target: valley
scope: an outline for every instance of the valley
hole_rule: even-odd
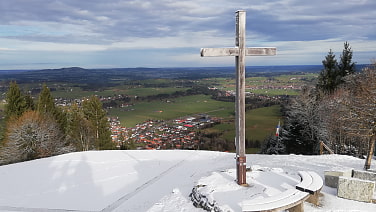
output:
[[[157,69],[147,68],[96,70],[73,67],[73,68],[9,72],[0,72],[1,79],[0,83],[1,95],[0,111],[4,110],[7,87],[10,81],[16,81],[24,93],[30,94],[35,101],[43,84],[47,85],[57,104],[62,108],[81,103],[84,99],[94,95],[100,99],[106,111],[112,127],[112,138],[119,148],[183,148],[198,149],[202,148],[212,150],[231,151],[235,149],[233,140],[235,135],[234,122],[234,101],[235,97],[234,84],[234,74],[232,68],[177,68]],[[257,152],[265,138],[274,134],[276,125],[281,118],[281,105],[291,97],[298,94],[303,85],[315,82],[319,69],[315,72],[306,72],[315,67],[303,66],[299,72],[296,66],[289,71],[285,67],[267,72],[249,72],[246,79],[246,97],[247,109],[246,144],[248,153]],[[155,133],[154,126],[150,133],[146,128],[139,132],[139,126],[150,121],[173,128],[180,129],[191,123],[177,123],[173,120],[183,120],[190,117],[200,117],[204,116],[216,121],[209,124],[199,123],[185,130],[184,134],[194,135],[190,144],[184,146],[184,135],[179,135],[160,145],[152,144],[145,141],[146,134]],[[167,132],[158,132],[161,136]]]

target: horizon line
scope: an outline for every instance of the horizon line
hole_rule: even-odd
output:
[[[77,68],[90,70],[97,69],[95,70],[101,69],[99,70],[118,69],[138,69],[142,68],[149,69],[161,69],[166,68],[164,69],[184,68],[193,68],[197,69],[202,68],[235,68],[235,66],[184,66],[164,67],[146,67],[141,66],[133,67],[109,67],[87,68],[79,66],[66,66],[68,67],[52,68],[33,68],[29,69],[25,68],[21,68],[17,69],[18,68],[10,69],[0,69],[0,71],[29,71],[50,70],[57,70],[62,69]],[[293,64],[289,65],[255,65],[245,66],[248,67],[279,67],[298,66],[322,66],[322,64],[310,64],[304,65],[300,64],[296,65]],[[364,66],[371,65],[371,63],[367,63],[369,64],[355,64],[357,65]]]

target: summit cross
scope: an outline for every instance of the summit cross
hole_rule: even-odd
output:
[[[235,47],[231,48],[201,48],[201,57],[212,56],[212,57],[225,56],[235,56],[236,70],[236,98],[235,103],[236,113],[236,118],[235,122],[236,128],[236,135],[235,139],[236,149],[236,159],[237,181],[238,185],[246,185],[246,167],[245,144],[245,56],[269,56],[276,55],[276,47],[269,47],[247,48],[245,46],[245,34],[246,12],[242,10],[236,11],[236,32]]]

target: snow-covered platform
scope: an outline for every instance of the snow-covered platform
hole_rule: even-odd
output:
[[[0,211],[112,211],[203,211],[192,205],[189,196],[193,187],[209,179],[217,185],[213,192],[218,198],[223,200],[220,206],[231,211],[237,211],[241,208],[242,194],[234,188],[235,180],[232,170],[235,166],[234,154],[218,152],[173,150],[159,151],[154,150],[148,151],[97,151],[73,153],[32,161],[4,166],[0,166]],[[249,186],[244,198],[248,198],[252,195],[264,195],[277,192],[277,188],[288,186],[289,182],[294,183],[299,179],[298,170],[314,171],[323,177],[324,170],[349,169],[359,169],[363,167],[364,161],[353,157],[336,155],[318,156],[284,155],[247,155],[247,162],[255,168],[271,170],[263,173],[270,175],[266,177],[257,176],[256,172],[250,175]],[[336,197],[336,189],[324,186],[322,190],[323,198],[319,208],[306,203],[304,211],[329,211],[333,210],[354,211],[376,211],[376,204],[357,202]],[[273,180],[275,175],[284,176],[283,184],[279,184]]]
[[[293,207],[303,210],[303,202],[311,197],[315,196],[316,190],[318,195],[320,191],[323,184],[322,178],[314,172],[309,172],[301,171],[297,174],[300,176],[298,180],[295,173],[289,174],[285,173],[281,168],[274,168],[262,167],[255,165],[251,169],[246,176],[249,183],[247,186],[239,186],[234,180],[236,176],[236,170],[232,169],[221,172],[213,172],[211,176],[205,177],[200,179],[197,186],[192,190],[191,199],[196,205],[216,211],[263,211],[288,209]],[[304,190],[314,183],[312,194],[308,191]],[[317,195],[314,201],[309,201],[317,206],[319,204]],[[318,182],[312,180],[312,176],[316,177]],[[241,199],[241,204],[238,203]]]

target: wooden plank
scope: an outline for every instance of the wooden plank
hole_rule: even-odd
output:
[[[328,152],[329,151],[330,154],[334,154],[334,152],[322,141],[320,141],[320,154],[323,154],[323,149],[321,148],[325,148]]]
[[[234,48],[201,48],[201,57],[205,57],[209,56],[213,57],[226,56],[238,56],[239,54],[239,49],[236,47],[232,47]]]
[[[237,47],[232,47],[228,48],[201,48],[200,55],[201,53],[201,57],[211,57],[230,56],[239,56],[239,48]],[[274,47],[250,47],[245,49],[245,55],[248,56],[271,56],[276,55],[276,48]]]
[[[271,56],[276,55],[276,53],[277,49],[274,47],[248,47],[250,48],[246,48],[246,56]]]

